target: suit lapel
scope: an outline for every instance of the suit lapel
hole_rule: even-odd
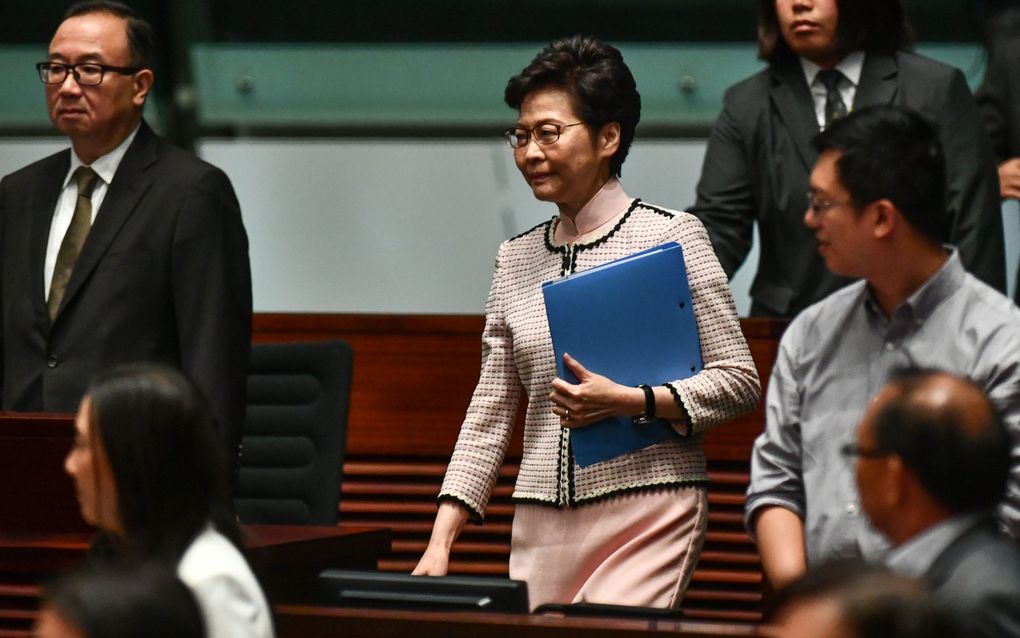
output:
[[[45,262],[50,230],[58,200],[61,194],[70,164],[70,148],[56,157],[52,165],[45,168],[42,172],[42,176],[25,209],[30,218],[28,223],[29,231],[29,281],[36,283],[31,286],[34,291],[32,301],[38,316],[47,316],[46,300],[48,293],[45,282]]]
[[[76,263],[55,320],[58,320],[64,309],[73,299],[96,268],[126,222],[134,212],[142,198],[151,186],[152,180],[147,171],[157,160],[157,138],[143,120],[134,140],[126,152],[115,174]]]
[[[770,88],[770,96],[776,116],[781,120],[805,168],[810,172],[817,159],[817,153],[811,145],[811,140],[819,131],[811,94],[798,60],[794,59],[777,63],[774,68],[772,84]]]
[[[892,104],[898,90],[898,68],[895,58],[891,55],[879,53],[866,53],[858,88],[855,95],[853,106],[854,110],[868,106]]]

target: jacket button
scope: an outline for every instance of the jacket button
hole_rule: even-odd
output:
[[[58,364],[58,359],[54,356],[50,356],[47,360],[47,366],[50,368],[56,368]]]

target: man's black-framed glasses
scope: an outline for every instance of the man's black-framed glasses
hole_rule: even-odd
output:
[[[853,458],[857,457],[862,458],[880,458],[894,455],[896,453],[875,449],[867,449],[862,447],[855,443],[847,443],[840,447],[840,452],[844,457]]]
[[[817,197],[814,192],[808,191],[806,194],[807,206],[816,217],[824,214],[833,208],[840,206],[852,206],[852,201],[836,201]]]
[[[74,64],[68,64],[47,61],[36,64],[40,79],[44,84],[57,85],[64,83],[69,72],[72,74],[78,84],[84,86],[93,86],[101,84],[106,72],[111,72],[128,75],[141,71],[140,67],[120,67],[90,62]]]
[[[512,127],[503,132],[503,136],[512,148],[523,148],[528,145],[532,136],[539,145],[550,145],[558,141],[563,130],[567,128],[584,124],[583,122],[579,122],[563,125],[548,123],[540,125],[532,129],[528,129],[523,127]]]

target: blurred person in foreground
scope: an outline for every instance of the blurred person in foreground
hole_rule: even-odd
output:
[[[191,591],[172,572],[158,564],[87,565],[61,578],[46,588],[33,632],[34,638],[202,638],[206,636],[200,608]]]
[[[1020,637],[1020,546],[998,530],[993,514],[1005,491],[1010,469],[1010,438],[995,408],[981,388],[968,379],[943,372],[916,369],[898,372],[873,400],[857,430],[856,441],[844,449],[855,460],[856,480],[863,510],[873,524],[894,546],[884,560],[891,568],[905,575],[923,579],[947,608],[955,611],[968,636],[975,638]]]
[[[239,548],[240,534],[230,497],[230,475],[224,449],[208,404],[193,383],[176,371],[163,366],[136,364],[101,373],[88,387],[75,420],[75,440],[64,467],[73,480],[83,520],[100,530],[91,555],[98,560],[121,561],[154,561],[174,572],[192,590],[202,609],[210,638],[271,638],[274,634],[269,606],[256,579]]]
[[[773,601],[771,614],[772,634],[780,638],[964,638],[954,618],[937,603],[920,583],[880,566],[867,564],[855,559],[844,559],[823,564],[810,570],[779,592]]]

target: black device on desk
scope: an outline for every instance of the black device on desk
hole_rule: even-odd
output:
[[[323,603],[351,607],[372,607],[443,611],[488,611],[506,613],[529,613],[527,583],[511,579],[468,576],[446,576],[438,577],[365,571],[330,569],[319,574],[319,589]]]

